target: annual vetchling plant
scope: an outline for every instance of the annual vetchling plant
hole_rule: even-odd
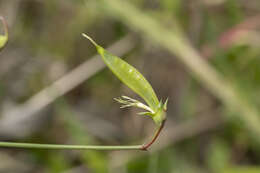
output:
[[[0,142],[0,147],[28,148],[53,149],[82,149],[105,150],[146,150],[152,145],[159,135],[161,131],[164,126],[166,119],[166,114],[168,98],[163,104],[162,100],[159,101],[151,85],[139,71],[135,68],[120,58],[113,55],[108,52],[91,38],[85,34],[81,34],[86,38],[96,47],[97,51],[101,56],[103,60],[108,67],[113,73],[119,79],[126,85],[142,98],[143,98],[147,105],[139,101],[134,99],[127,96],[123,96],[119,98],[115,98],[116,101],[123,105],[119,108],[132,107],[142,108],[144,111],[137,114],[151,117],[156,125],[157,129],[153,137],[149,142],[142,145],[120,145],[116,146],[86,145],[70,145],[48,144],[27,143],[7,142]],[[6,44],[8,40],[8,32],[7,25],[4,18],[0,16],[0,19],[4,28],[4,35],[0,35],[0,49],[2,49]]]

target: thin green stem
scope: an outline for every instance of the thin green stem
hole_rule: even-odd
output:
[[[27,143],[8,142],[0,142],[0,147],[13,148],[21,148],[40,149],[64,149],[83,150],[142,150],[142,145],[132,145],[114,146],[108,146],[90,145],[71,145],[53,144],[45,144]]]
[[[155,134],[151,141],[146,144],[140,145],[118,145],[112,146],[114,145],[109,146],[95,145],[74,145],[54,144],[47,144],[29,143],[9,142],[0,142],[0,147],[11,148],[18,148],[37,149],[62,149],[81,150],[141,150],[145,151],[155,142],[164,126],[165,122],[164,120],[161,125],[157,130],[155,133]]]

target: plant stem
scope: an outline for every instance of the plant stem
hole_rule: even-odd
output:
[[[45,144],[27,143],[8,142],[0,142],[0,147],[15,148],[21,148],[40,149],[64,149],[83,150],[142,150],[143,145],[132,145],[114,146],[109,146],[91,145],[71,145],[53,144]]]
[[[146,150],[155,142],[163,128],[165,123],[165,120],[164,120],[156,132],[154,136],[150,142],[146,144],[145,143],[142,147],[142,150]]]
[[[155,133],[155,134],[151,141],[146,144],[140,145],[118,145],[112,146],[114,145],[109,146],[95,145],[74,145],[54,144],[47,144],[29,143],[9,142],[0,142],[0,147],[11,148],[18,148],[37,149],[63,149],[82,150],[140,150],[147,151],[150,146],[155,142],[164,126],[165,122],[164,120],[161,125]]]

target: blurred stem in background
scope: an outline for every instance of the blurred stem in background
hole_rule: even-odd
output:
[[[88,131],[85,129],[83,124],[76,118],[75,114],[70,106],[64,99],[60,99],[60,100],[57,105],[56,103],[55,109],[56,107],[57,114],[61,115],[60,120],[64,123],[65,127],[65,129],[68,133],[71,139],[77,143],[83,144],[95,142],[95,141],[89,134],[88,136]],[[84,164],[89,165],[91,169],[95,172],[99,173],[103,173],[108,171],[108,161],[106,153],[103,152],[103,153],[95,151],[91,150],[93,151],[82,151],[78,153]]]
[[[148,16],[144,14],[138,9],[126,1],[116,0],[104,1],[106,0],[98,0],[99,6],[101,8],[108,13],[116,17],[121,21],[133,29],[141,31],[147,37],[156,42],[161,46],[165,48],[174,55],[184,64],[185,64],[190,73],[194,76],[210,91],[226,105],[228,109],[229,109],[237,114],[231,114],[243,122],[245,128],[249,131],[251,135],[256,141],[260,142],[260,123],[258,115],[259,113],[256,107],[252,104],[240,94],[235,85],[231,83],[222,76],[208,63],[203,59],[196,50],[192,47],[187,39],[182,35],[178,32],[171,31],[162,26],[159,22]],[[127,7],[127,11],[123,8],[121,7]]]

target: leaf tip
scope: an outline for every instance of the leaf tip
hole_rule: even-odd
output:
[[[89,40],[94,46],[98,48],[99,47],[100,47],[93,39],[86,34],[84,33],[82,33],[82,36]]]
[[[166,111],[167,110],[168,98],[167,98],[163,106],[163,110]]]

